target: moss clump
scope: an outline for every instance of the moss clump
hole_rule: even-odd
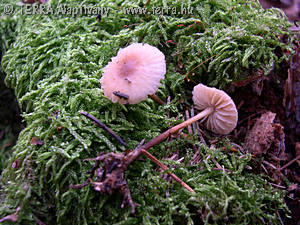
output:
[[[19,113],[18,108],[11,90],[6,87],[4,83],[5,74],[4,73],[1,65],[1,61],[2,57],[5,53],[9,47],[15,40],[18,33],[19,28],[18,23],[18,16],[6,17],[8,16],[2,16],[4,4],[1,0],[0,7],[0,171],[7,166],[7,161],[11,154],[12,147],[16,140],[16,135],[19,129],[18,115],[15,114]]]
[[[74,7],[83,4],[111,8],[110,13],[98,22],[95,16],[38,15],[26,16],[15,41],[3,58],[2,65],[7,75],[6,80],[7,85],[15,89],[15,93],[24,112],[23,116],[28,126],[22,131],[8,166],[2,175],[2,205],[0,213],[3,216],[13,212],[17,206],[22,205],[22,209],[19,215],[19,223],[32,224],[38,218],[47,224],[192,224],[201,221],[207,223],[239,223],[243,224],[269,222],[278,222],[274,210],[283,207],[281,200],[282,193],[267,185],[263,179],[245,172],[245,167],[249,161],[249,157],[239,158],[239,154],[226,154],[218,150],[210,150],[193,140],[201,149],[204,159],[210,155],[234,174],[212,170],[213,163],[203,159],[199,165],[187,166],[188,159],[191,155],[190,141],[183,139],[176,140],[155,147],[151,150],[159,158],[165,155],[167,149],[181,151],[186,158],[186,166],[178,165],[174,172],[196,190],[196,195],[188,193],[176,184],[169,184],[160,178],[153,164],[148,161],[132,163],[127,172],[127,179],[134,201],[140,204],[135,215],[130,215],[130,208],[120,209],[122,199],[121,195],[103,196],[88,187],[81,190],[71,190],[69,185],[81,183],[88,177],[84,172],[90,168],[91,164],[83,161],[83,159],[97,156],[100,151],[109,152],[119,152],[125,149],[103,131],[93,125],[78,113],[85,110],[102,121],[127,141],[130,148],[134,148],[143,138],[150,139],[177,122],[175,118],[180,115],[180,96],[189,97],[192,86],[185,83],[185,73],[204,60],[215,55],[213,59],[196,70],[195,80],[221,87],[233,80],[243,78],[240,74],[246,67],[250,71],[261,67],[267,71],[273,63],[277,64],[282,59],[275,55],[274,49],[289,50],[290,46],[281,43],[279,36],[288,33],[287,29],[289,25],[279,12],[271,10],[263,11],[259,5],[252,2],[247,5],[243,2],[226,0],[218,1],[200,1],[186,2],[185,6],[195,7],[192,15],[127,15],[121,10],[126,7],[141,7],[143,3],[135,3],[128,1],[105,1],[88,0],[83,2],[74,0],[52,0],[49,4],[54,8],[63,3]],[[168,65],[166,77],[158,93],[163,100],[168,96],[177,96],[166,106],[158,106],[150,99],[136,105],[125,105],[113,104],[104,96],[99,83],[103,68],[121,47],[133,42],[144,42],[156,46],[165,53]],[[161,7],[169,5],[180,9],[183,1],[150,1],[149,12],[153,6]],[[42,146],[29,145],[32,137],[38,137],[45,142]],[[10,166],[16,159],[21,161],[20,167],[15,169]],[[170,195],[165,197],[166,186],[169,185]],[[166,120],[166,110],[170,111],[172,117]],[[165,44],[171,38],[177,45]],[[183,64],[180,72],[177,68],[178,62]],[[134,25],[128,28],[123,25]]]
[[[0,60],[8,48],[14,41],[17,35],[16,36],[15,30],[16,22],[14,18],[6,17],[1,18],[0,16]],[[1,71],[2,73],[2,70]]]

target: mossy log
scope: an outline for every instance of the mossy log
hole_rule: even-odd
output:
[[[143,1],[73,0],[51,0],[47,4],[55,10],[61,3],[73,8],[85,5],[110,8],[109,13],[100,17],[96,15],[25,15],[18,10],[14,16],[16,27],[15,42],[5,49],[6,53],[2,59],[2,67],[6,74],[6,84],[14,90],[27,125],[20,135],[12,156],[1,178],[1,217],[14,213],[19,206],[18,224],[35,224],[36,220],[49,224],[181,224],[218,223],[235,224],[280,223],[275,210],[285,207],[282,201],[283,192],[274,189],[261,177],[246,170],[251,157],[242,153],[225,153],[221,148],[229,145],[224,138],[216,148],[210,149],[199,141],[197,137],[174,139],[156,146],[150,150],[159,159],[178,150],[185,163],[165,160],[165,164],[175,164],[174,172],[194,189],[196,193],[190,193],[177,184],[165,181],[155,169],[155,165],[148,160],[134,162],[127,170],[125,175],[134,201],[139,205],[134,215],[130,214],[130,208],[120,208],[122,197],[119,193],[111,196],[102,195],[88,186],[78,190],[70,189],[71,185],[82,183],[89,177],[84,173],[92,167],[92,162],[83,162],[87,158],[96,158],[100,152],[121,153],[125,148],[112,138],[103,130],[96,127],[79,113],[84,110],[99,119],[126,141],[130,149],[134,149],[143,138],[147,141],[181,121],[182,102],[188,106],[191,104],[191,92],[193,85],[201,82],[211,86],[224,87],[231,82],[246,78],[259,69],[267,73],[287,57],[283,52],[291,51],[292,36],[288,30],[289,24],[279,9],[264,10],[254,1],[235,1],[227,0],[213,1],[197,0],[193,1],[153,0],[144,5]],[[143,42],[158,47],[167,57],[167,75],[156,95],[165,101],[171,95],[171,101],[165,105],[158,105],[150,98],[136,105],[126,105],[114,104],[103,95],[99,81],[104,67],[119,49],[133,42]],[[168,7],[179,9],[183,7],[193,7],[192,14],[174,14],[170,12],[157,15],[152,11],[153,7]],[[147,7],[147,13],[137,15],[125,14],[123,9],[130,7]],[[194,153],[192,145],[198,147],[200,160],[198,164],[188,164]],[[33,145],[29,142],[36,136],[43,141],[43,145]],[[14,4],[15,9],[21,8],[16,1],[4,0],[1,7],[6,3]],[[213,157],[225,170],[214,170],[215,165]],[[192,70],[189,83],[185,75]],[[197,65],[210,58],[205,63],[193,70]],[[288,43],[280,41],[285,36]],[[12,166],[16,161],[20,162],[18,166]],[[0,17],[1,23],[6,18]]]

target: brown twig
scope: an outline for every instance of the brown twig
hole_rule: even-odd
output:
[[[189,164],[193,165],[194,164],[198,164],[202,159],[200,152],[200,151],[199,147],[196,152],[194,154],[192,158],[189,162]]]
[[[237,147],[242,154],[243,152],[244,156],[246,154],[243,148],[241,148],[243,147],[233,142],[230,142],[231,145]]]
[[[204,133],[200,128],[198,123],[196,123],[196,126],[197,134],[199,137],[202,143],[206,146],[207,146],[207,144],[203,136]]]
[[[194,117],[195,115],[194,106],[191,106],[191,117]],[[193,123],[192,126],[192,128],[194,132],[195,133],[197,129],[196,123]]]
[[[187,82],[188,81],[190,81],[189,77],[188,77],[191,72],[195,70],[195,69],[199,67],[214,57],[218,55],[217,53],[216,55],[214,55],[210,57],[204,61],[202,62],[198,65],[190,70],[186,75]]]
[[[276,184],[269,182],[267,183],[270,184],[272,186],[276,187],[276,188],[285,190],[286,188],[286,187]]]
[[[114,91],[113,94],[118,97],[123,99],[128,100],[129,98],[129,96],[118,91]]]
[[[195,123],[194,123],[192,124],[191,124],[187,126],[188,132],[191,135],[193,135],[196,129],[195,130],[196,126],[195,128]],[[190,116],[188,109],[186,109],[185,114],[186,120],[190,120],[189,119],[194,116],[192,113],[193,109],[192,107],[191,112],[191,117]],[[192,146],[195,154],[198,150],[195,144],[192,144]]]
[[[144,145],[144,140],[132,151],[129,152],[125,151],[123,153],[119,154],[111,152],[106,154],[102,152],[96,159],[86,159],[96,161],[93,167],[87,172],[90,176],[83,184],[73,185],[70,188],[76,189],[80,189],[90,184],[94,187],[94,190],[98,191],[102,194],[108,194],[112,195],[114,191],[118,190],[123,196],[123,201],[121,205],[122,209],[126,203],[131,207],[131,214],[135,213],[136,204],[132,199],[129,187],[125,179],[125,175],[124,174],[128,166],[142,154],[143,154],[149,158],[162,168],[164,171],[168,169],[168,167],[162,163],[147,151],[148,149],[164,140],[171,134],[177,133],[181,129],[192,123],[201,116],[205,116],[211,113],[211,109],[203,111],[196,116],[176,126],[171,128],[157,137],[152,139],[148,143]],[[82,115],[95,122],[95,124],[105,130],[122,144],[126,146],[126,143],[110,129],[98,120],[86,112],[81,112]],[[172,177],[177,182],[191,192],[194,193],[195,191],[174,174],[170,172],[166,171],[168,175]],[[96,173],[96,182],[91,180]],[[100,167],[100,162],[103,165]]]
[[[144,6],[148,6],[149,5],[151,0],[147,0],[145,4],[144,5]]]
[[[148,96],[157,103],[161,105],[165,105],[165,102],[160,99],[157,95],[153,94]]]
[[[262,163],[261,166],[262,168],[266,174],[269,174],[268,170],[266,168]]]
[[[189,125],[187,126],[188,132],[189,134],[193,134],[193,131],[191,125]],[[189,113],[188,109],[186,109],[185,114],[186,120],[190,119]]]
[[[167,109],[166,111],[167,119],[171,118],[170,117],[170,111]],[[171,100],[171,98],[169,95],[167,99],[167,104],[170,104]]]
[[[225,168],[222,168],[218,162],[212,157],[211,160],[214,162],[218,169],[222,170]]]
[[[147,143],[143,145],[143,141],[134,151],[132,151],[126,155],[122,154],[108,153],[110,154],[101,155],[95,159],[96,163],[90,172],[91,176],[84,184],[71,186],[74,188],[81,188],[89,184],[92,184],[96,190],[102,193],[107,193],[112,194],[113,189],[119,189],[120,192],[124,194],[124,198],[128,204],[132,206],[132,213],[134,213],[135,205],[131,199],[129,189],[127,184],[123,177],[122,182],[122,187],[116,186],[109,184],[109,189],[105,188],[105,186],[109,181],[106,175],[101,171],[98,164],[104,160],[104,165],[102,168],[103,171],[110,171],[111,169],[108,169],[111,163],[110,162],[117,160],[120,165],[117,167],[112,168],[112,173],[117,177],[116,173],[117,174],[124,174],[127,166],[142,154],[146,156],[158,165],[164,170],[168,170],[168,167],[162,163],[147,151],[147,150],[155,145],[160,143],[167,138],[172,134],[176,134],[180,130],[196,121],[197,119],[202,118],[208,115],[213,111],[209,108],[201,112],[194,117],[189,119],[184,122],[173,127],[164,132],[160,135],[152,139]],[[126,146],[126,143],[110,129],[98,120],[89,114],[85,112],[80,113],[85,116],[89,119],[95,122],[95,124],[105,130],[122,144]],[[189,191],[194,193],[195,191],[173,173],[167,172],[173,179]],[[93,183],[90,178],[94,175],[95,171],[98,171],[98,181]],[[126,190],[126,191],[123,190],[123,185]]]
[[[144,149],[142,149],[141,152],[150,159],[154,162],[165,171],[166,170],[168,169],[168,167],[162,163],[156,158],[154,156]],[[196,192],[189,186],[178,177],[174,174],[170,172],[167,171],[168,174],[169,175],[177,182],[182,186],[191,192],[195,193],[193,192]]]
[[[204,160],[208,161],[211,157],[211,155],[208,155],[206,159]]]
[[[280,222],[281,225],[284,225],[284,223],[277,209],[276,212],[277,218],[279,218]]]
[[[286,164],[277,170],[279,170],[280,171],[286,168],[295,162],[299,159],[300,159],[300,155],[298,155],[298,156]]]
[[[264,160],[262,162],[270,167],[275,170],[277,170],[277,168],[272,164]]]
[[[86,112],[81,112],[81,114],[85,116],[87,118],[91,120],[99,127],[103,129],[107,132],[118,141],[124,146],[126,146],[126,142],[123,140],[113,131],[104,124],[94,117]]]
[[[245,122],[246,121],[248,121],[252,119],[252,117],[254,117],[264,113],[265,112],[267,111],[265,110],[261,110],[257,112],[250,115],[245,118],[239,120],[238,125],[239,125]]]

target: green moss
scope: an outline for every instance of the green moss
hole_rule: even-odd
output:
[[[144,138],[149,140],[165,130],[169,125],[179,123],[175,118],[180,115],[180,102],[183,97],[188,105],[192,87],[191,83],[185,82],[185,74],[201,62],[215,55],[211,60],[195,70],[194,82],[200,82],[221,87],[234,80],[245,78],[246,74],[240,75],[245,70],[249,72],[259,68],[267,71],[283,59],[275,55],[275,49],[282,51],[290,50],[290,45],[285,45],[280,42],[280,35],[288,34],[287,29],[289,25],[285,18],[276,10],[263,11],[258,4],[252,2],[247,5],[241,1],[200,1],[186,2],[185,6],[195,7],[192,15],[125,15],[121,9],[127,7],[139,7],[142,2],[136,3],[125,1],[64,1],[52,0],[50,4],[54,7],[63,2],[76,7],[79,3],[110,7],[111,11],[107,17],[103,16],[100,23],[96,20],[96,16],[79,16],[74,18],[70,16],[41,15],[23,16],[22,25],[15,42],[3,57],[2,65],[7,75],[6,80],[7,85],[13,88],[24,112],[23,116],[28,125],[21,133],[13,155],[1,178],[2,187],[3,205],[0,209],[0,215],[4,216],[14,211],[17,206],[22,205],[19,219],[19,223],[32,224],[37,217],[47,224],[196,224],[198,220],[208,223],[220,223],[243,224],[269,222],[279,223],[274,211],[284,207],[281,198],[283,193],[273,189],[260,177],[244,171],[250,157],[239,158],[240,154],[226,154],[218,150],[207,149],[195,140],[192,142],[201,148],[203,160],[211,155],[225,168],[234,172],[230,175],[225,172],[212,170],[214,164],[208,160],[204,160],[198,165],[188,165],[187,160],[191,155],[191,141],[178,139],[155,147],[150,151],[158,158],[163,158],[167,149],[182,151],[181,155],[186,157],[186,164],[177,166],[174,172],[196,190],[196,194],[189,193],[176,184],[169,184],[163,180],[155,170],[155,166],[147,160],[134,162],[129,168],[126,174],[133,198],[139,205],[136,215],[132,216],[128,208],[120,209],[122,197],[118,194],[111,196],[103,196],[88,186],[80,190],[71,190],[69,185],[81,183],[88,177],[85,173],[92,165],[83,159],[97,156],[101,152],[119,152],[125,150],[104,131],[96,127],[79,114],[80,110],[89,112],[109,126],[133,148]],[[156,46],[165,53],[168,64],[166,78],[157,94],[164,99],[172,95],[172,102],[165,106],[158,106],[150,99],[136,105],[124,105],[114,104],[104,97],[99,82],[103,68],[120,48],[137,41],[147,43]],[[180,9],[182,1],[151,1],[148,7],[169,5]],[[30,141],[35,135],[44,141],[43,146],[31,146]],[[11,163],[17,159],[22,162],[18,169],[11,168]],[[166,119],[166,110],[171,112],[171,119]],[[177,67],[179,60],[183,66],[180,73]],[[164,196],[168,185],[170,193],[169,197]],[[177,45],[166,43],[171,38]],[[133,24],[129,29],[123,26]]]
[[[7,166],[7,161],[11,154],[12,146],[16,141],[16,135],[18,129],[15,127],[18,127],[16,119],[16,114],[15,116],[17,106],[14,101],[13,95],[12,95],[10,90],[5,86],[4,81],[5,74],[2,68],[1,63],[2,57],[8,49],[9,47],[15,40],[19,30],[18,22],[18,16],[12,16],[10,17],[6,16],[2,16],[2,10],[5,2],[1,2],[0,5],[0,171]]]
[[[5,17],[1,18],[0,16],[0,60],[4,54],[4,53],[12,43],[13,43],[16,36],[15,31],[15,21],[13,18],[7,17]]]

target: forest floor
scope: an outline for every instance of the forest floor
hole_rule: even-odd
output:
[[[279,71],[273,72],[268,76],[263,76],[259,73],[248,80],[233,84],[236,88],[235,93],[240,93],[232,96],[239,110],[239,120],[237,131],[234,135],[234,139],[245,139],[245,145],[254,145],[257,140],[253,137],[258,136],[266,136],[260,140],[261,144],[251,153],[254,155],[263,155],[263,160],[261,163],[259,171],[273,178],[275,187],[286,190],[287,191],[285,201],[291,212],[291,219],[282,214],[282,224],[300,224],[300,118],[300,39],[294,41],[294,48],[295,52],[289,63],[282,63]],[[17,139],[19,133],[24,127],[18,106],[12,90],[6,88],[2,79],[0,81],[0,174],[4,167],[5,161],[10,153]],[[291,29],[298,31],[298,36],[300,36],[300,0],[293,0],[271,1],[260,0],[263,7],[268,8],[272,6],[282,8],[290,20],[294,25]],[[268,133],[274,134],[269,137]]]

